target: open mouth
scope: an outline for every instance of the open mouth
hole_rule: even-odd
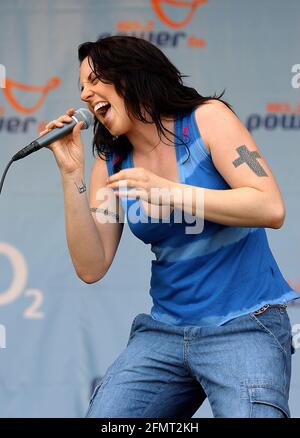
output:
[[[98,115],[100,115],[104,117],[111,106],[109,102],[99,102],[99,103],[95,105],[94,109],[94,113]]]

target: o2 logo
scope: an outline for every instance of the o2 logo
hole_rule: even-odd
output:
[[[7,258],[11,265],[13,273],[11,283],[6,290],[0,292],[0,307],[7,305],[13,302],[24,294],[24,295],[32,300],[29,305],[24,311],[22,316],[26,319],[42,319],[44,316],[44,312],[42,312],[41,307],[43,303],[43,293],[38,289],[26,289],[27,277],[27,267],[26,262],[22,254],[14,247],[6,243],[0,242],[0,255],[4,256]]]
[[[0,324],[0,349],[3,348],[3,349],[6,348],[6,329],[4,325]]]

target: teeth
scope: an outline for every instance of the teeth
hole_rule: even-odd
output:
[[[95,112],[101,108],[109,104],[109,102],[107,101],[103,102],[99,102],[99,103],[95,105],[94,109],[94,113]]]

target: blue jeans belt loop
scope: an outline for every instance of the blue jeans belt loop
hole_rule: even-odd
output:
[[[258,315],[266,311],[268,308],[273,307],[278,307],[276,306],[283,308],[287,308],[287,305],[285,304],[278,304],[270,305],[272,304],[267,304],[265,305],[259,309],[252,313],[255,315]]]

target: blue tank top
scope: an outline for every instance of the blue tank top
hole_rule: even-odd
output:
[[[120,197],[126,220],[133,234],[149,245],[156,258],[152,260],[150,290],[153,303],[150,315],[155,319],[168,324],[186,326],[192,325],[203,326],[216,326],[221,325],[234,318],[254,311],[266,304],[285,304],[291,300],[299,298],[298,294],[290,287],[282,275],[269,247],[265,229],[244,227],[228,226],[204,220],[202,233],[186,233],[187,226],[191,229],[191,216],[175,208],[169,216],[169,221],[159,218],[155,221],[147,215],[139,199]],[[175,139],[177,165],[180,183],[218,190],[231,189],[214,166],[210,153],[203,142],[197,126],[194,111],[184,116],[175,117],[175,134],[185,141],[186,147]],[[121,165],[121,169],[134,167],[131,151]],[[106,162],[109,175],[113,172],[113,157]]]

